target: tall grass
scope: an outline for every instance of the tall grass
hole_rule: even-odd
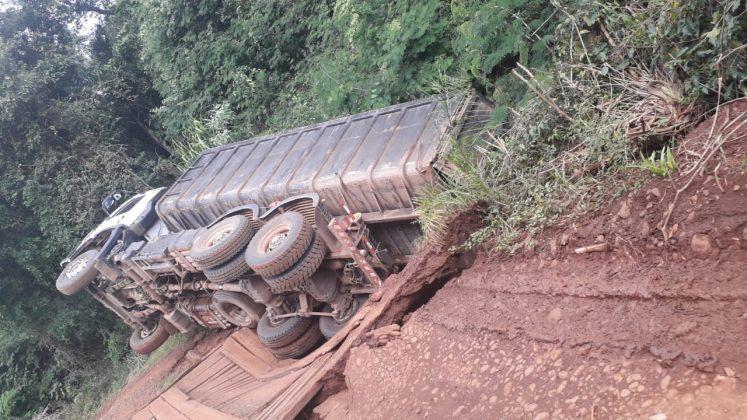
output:
[[[229,125],[234,116],[227,104],[221,104],[213,109],[205,119],[193,119],[189,122],[188,127],[182,138],[172,143],[172,156],[176,159],[178,168],[185,171],[204,150],[230,143],[232,141],[232,137]]]

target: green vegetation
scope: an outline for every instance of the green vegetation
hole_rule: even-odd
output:
[[[677,170],[677,164],[674,155],[669,147],[665,147],[659,151],[654,151],[649,157],[645,157],[641,152],[641,163],[640,167],[646,169],[653,174],[660,177],[665,177],[669,176]]]
[[[620,172],[634,166],[642,166],[656,175],[665,176],[676,170],[677,164],[670,149],[654,151],[674,141],[720,100],[725,101],[746,95],[747,59],[743,46],[746,30],[743,7],[736,1],[698,1],[682,3],[654,1],[650,2],[553,2],[553,42],[548,62],[530,70],[519,62],[511,72],[528,87],[528,93],[513,104],[509,123],[488,128],[485,139],[454,150],[451,157],[457,168],[456,174],[442,186],[430,189],[420,200],[424,227],[433,241],[446,231],[446,222],[453,209],[465,209],[479,203],[486,209],[486,226],[473,234],[464,246],[487,243],[493,248],[514,250],[522,245],[518,237],[530,241],[533,233],[562,216],[569,217],[588,211],[625,185],[617,185]],[[635,157],[652,148],[651,156],[634,165]]]
[[[0,9],[0,349],[0,417],[30,417],[42,411],[80,416],[95,411],[98,396],[122,383],[123,373],[142,363],[126,351],[127,330],[110,313],[84,294],[70,299],[57,293],[53,285],[60,260],[102,216],[97,202],[112,188],[136,191],[168,183],[200,150],[241,138],[399,102],[450,89],[472,87],[497,104],[490,128],[482,138],[468,139],[451,153],[458,172],[446,184],[433,186],[420,198],[426,232],[436,239],[448,214],[484,202],[488,226],[475,234],[467,245],[514,246],[519,233],[536,231],[565,212],[581,212],[596,205],[601,183],[610,184],[617,173],[675,140],[717,102],[746,95],[745,5],[736,0],[653,1],[425,0],[296,1],[178,0],[17,0]],[[91,20],[98,22],[90,36],[80,31]]]

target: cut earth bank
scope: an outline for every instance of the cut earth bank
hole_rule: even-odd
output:
[[[445,251],[477,226],[478,215],[465,214],[453,222],[452,243],[424,250],[395,280],[408,282],[402,299],[378,323],[379,329],[370,332],[351,349],[347,361],[329,381],[308,410],[322,418],[412,418],[433,417],[516,418],[742,418],[747,411],[747,179],[747,105],[744,101],[720,108],[718,116],[699,125],[680,144],[676,153],[680,170],[670,179],[652,180],[588,216],[554,225],[536,238],[537,246],[510,256],[479,251],[474,255],[454,256]],[[467,261],[470,266],[458,273],[458,263]]]

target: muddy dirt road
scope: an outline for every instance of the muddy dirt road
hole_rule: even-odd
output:
[[[747,124],[745,102],[723,109],[719,120],[704,122],[683,141],[678,151],[679,173],[671,180],[656,180],[626,194],[588,217],[551,228],[538,238],[538,245],[515,256],[479,254],[472,266],[447,283],[424,304],[397,324],[377,330],[352,350],[342,375],[342,390],[323,401],[313,412],[325,418],[418,418],[429,417],[516,418],[744,418],[747,413]],[[705,163],[697,158],[719,147],[719,156]]]

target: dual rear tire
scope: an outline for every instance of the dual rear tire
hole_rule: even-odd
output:
[[[275,294],[297,291],[304,291],[306,283],[320,266],[326,253],[326,246],[321,237],[315,233],[313,228],[301,213],[290,211],[277,216],[259,230],[249,243],[245,255],[245,260],[249,267],[263,277]]]
[[[250,242],[245,253],[245,260],[251,269],[263,277],[274,294],[279,294],[298,291],[305,291],[308,281],[320,266],[326,253],[326,246],[320,235],[316,234],[312,226],[301,213],[290,211],[274,217],[257,232]],[[257,326],[257,334],[261,342],[266,346],[279,358],[298,358],[312,350],[323,337],[318,324],[315,319],[296,316],[271,320],[268,313],[264,313]]]
[[[201,269],[207,278],[212,282],[218,284],[224,284],[239,279],[250,270],[243,257],[242,252],[255,234],[254,227],[250,219],[242,215],[235,215],[226,218],[198,234],[193,243],[190,253],[192,259],[196,266]]]
[[[295,317],[282,318],[273,322],[266,312],[260,320],[257,326],[257,334],[261,342],[266,346],[279,358],[297,358],[303,356],[313,349],[322,338],[322,334],[317,323],[310,318],[299,317]]]

